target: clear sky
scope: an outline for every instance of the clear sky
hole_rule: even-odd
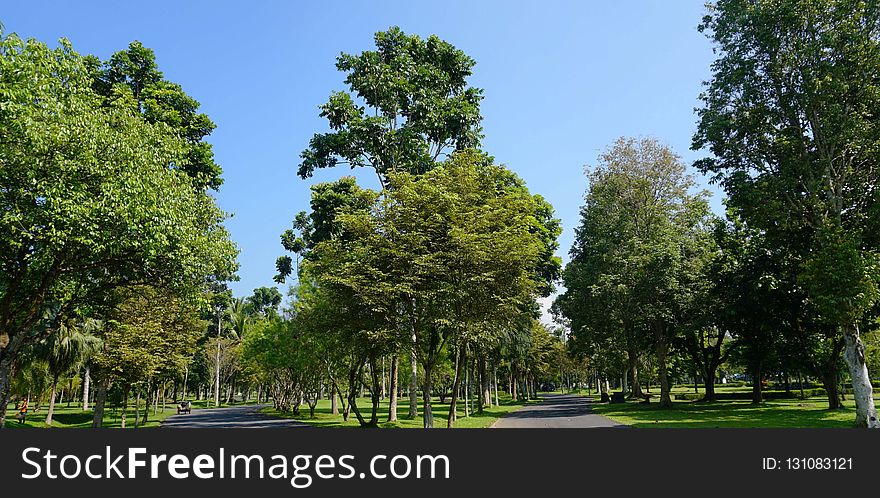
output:
[[[234,215],[226,224],[240,249],[240,281],[230,285],[237,296],[249,295],[255,287],[273,285],[274,261],[282,252],[278,235],[289,227],[295,213],[308,208],[309,185],[352,173],[345,167],[322,171],[306,181],[295,176],[299,155],[313,134],[327,129],[317,110],[333,90],[344,90],[344,75],[335,70],[335,58],[341,51],[355,53],[373,48],[372,34],[393,25],[422,36],[434,34],[460,48],[477,61],[470,83],[484,89],[484,149],[524,178],[532,192],[543,194],[553,205],[564,226],[559,253],[566,261],[585,190],[584,164],[594,164],[598,153],[619,136],[654,136],[673,147],[689,164],[701,154],[688,150],[696,122],[694,109],[713,56],[709,40],[695,29],[704,13],[703,0],[535,2],[523,6],[510,1],[376,2],[226,2],[218,1],[82,2],[8,1],[0,13],[6,31],[54,44],[60,36],[70,39],[76,51],[106,58],[136,39],[154,50],[165,77],[183,86],[218,126],[210,139],[226,180],[217,195],[221,207]],[[700,178],[701,184],[714,192],[713,209],[720,213],[720,193]],[[375,185],[372,174],[357,174],[367,186]]]

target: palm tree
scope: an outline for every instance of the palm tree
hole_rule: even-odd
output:
[[[226,311],[226,318],[228,325],[225,335],[231,339],[230,347],[241,343],[245,337],[250,326],[253,313],[253,306],[243,298],[237,298],[232,301],[231,305]],[[219,349],[220,345],[218,336],[218,348],[215,368],[217,369],[219,376]],[[235,373],[233,372],[231,379],[231,388],[235,388]],[[227,398],[227,402],[231,401],[231,398],[234,393],[231,389]]]
[[[251,316],[253,312],[252,308],[244,298],[238,298],[233,300],[232,304],[228,311],[228,319],[236,340],[239,341],[243,340],[246,333],[249,328],[251,321]]]
[[[46,357],[52,380],[50,403],[46,419],[46,425],[51,425],[52,421],[59,378],[66,373],[79,367],[101,348],[103,342],[97,333],[103,325],[101,321],[93,319],[87,319],[81,323],[73,319],[63,322],[58,331],[47,339],[45,346]]]

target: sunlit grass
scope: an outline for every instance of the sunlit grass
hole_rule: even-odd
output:
[[[56,405],[53,415],[52,428],[92,428],[93,410],[83,411],[80,403],[72,403],[70,407],[64,403]],[[20,424],[16,417],[17,413],[14,408],[14,404],[10,403],[7,410],[6,427],[11,428],[47,428],[45,421],[48,408],[48,404],[42,403],[38,411],[34,411],[35,405],[31,403],[31,408],[26,417],[24,424]],[[168,399],[164,411],[160,402],[155,415],[150,405],[147,423],[139,426],[141,428],[152,428],[159,427],[164,419],[177,413],[176,405]],[[105,406],[103,427],[112,428],[121,428],[121,408],[109,404]],[[130,400],[129,408],[126,413],[126,428],[134,428],[134,400]],[[213,406],[204,400],[192,401],[192,409],[201,409]],[[144,401],[142,400],[140,414],[143,418]],[[221,403],[221,407],[230,406]]]
[[[594,404],[593,409],[595,413],[604,415],[618,422],[636,427],[695,428],[842,428],[852,427],[855,419],[855,407],[851,397],[847,398],[842,409],[829,410],[826,398],[815,397],[804,400],[795,399],[771,400],[755,405],[748,401],[722,401],[712,402],[690,401],[674,401],[672,409],[660,409],[655,397],[651,403],[628,402],[624,404]],[[877,393],[874,402],[880,401]]]

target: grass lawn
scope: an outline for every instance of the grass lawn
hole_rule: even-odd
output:
[[[69,409],[65,404],[56,405],[52,424],[52,428],[91,428],[93,414],[93,410],[81,411],[81,404],[72,404]],[[7,410],[6,428],[47,428],[45,420],[49,404],[43,403],[38,411],[34,412],[32,403],[24,424],[19,424],[14,408],[14,404],[10,404]],[[160,404],[155,416],[151,406],[147,423],[138,428],[154,428],[159,426],[164,419],[177,413],[175,404],[168,400],[164,412]],[[119,428],[121,424],[121,409],[113,406],[105,406],[103,427]],[[134,401],[132,400],[127,411],[126,428],[134,428]],[[206,400],[192,401],[193,408],[206,408]],[[143,400],[140,413],[143,417]]]
[[[659,410],[656,396],[648,405],[634,401],[623,404],[594,404],[593,410],[618,422],[636,427],[685,428],[851,428],[856,417],[852,397],[848,396],[842,409],[832,411],[827,408],[827,398],[815,397],[803,400],[791,399],[769,400],[757,406],[746,400],[717,401],[709,403],[697,401],[673,401],[674,408]],[[717,392],[748,391],[751,388],[723,388]],[[880,392],[875,391],[875,403],[880,405]]]
[[[309,417],[309,410],[307,405],[301,406],[299,416],[295,416],[291,413],[278,411],[271,407],[263,409],[263,413],[279,417],[295,419],[317,427],[360,427],[354,412],[350,414],[348,421],[343,421],[342,415],[331,415],[330,400],[320,400],[316,407],[314,419]],[[484,409],[483,414],[473,413],[468,417],[464,417],[464,406],[460,399],[458,403],[458,418],[455,422],[454,427],[459,428],[487,428],[501,416],[525,405],[541,402],[537,400],[528,402],[514,401],[506,393],[498,393],[502,405]],[[398,403],[398,414],[399,420],[395,422],[387,422],[388,406],[387,398],[380,403],[379,410],[379,426],[383,428],[422,428],[422,400],[419,398],[419,416],[412,420],[406,418],[409,409],[408,398],[399,398]],[[434,398],[432,405],[435,427],[446,427],[446,421],[449,411],[448,397],[445,404],[440,403],[439,398]],[[371,404],[369,398],[359,398],[357,404],[365,418],[369,419]]]

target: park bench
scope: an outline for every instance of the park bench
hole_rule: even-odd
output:
[[[191,413],[191,402],[189,401],[182,401],[178,403],[177,409],[177,413],[179,414],[184,413],[188,414]]]
[[[625,393],[623,392],[612,392],[610,402],[613,403],[624,403],[625,401]]]

